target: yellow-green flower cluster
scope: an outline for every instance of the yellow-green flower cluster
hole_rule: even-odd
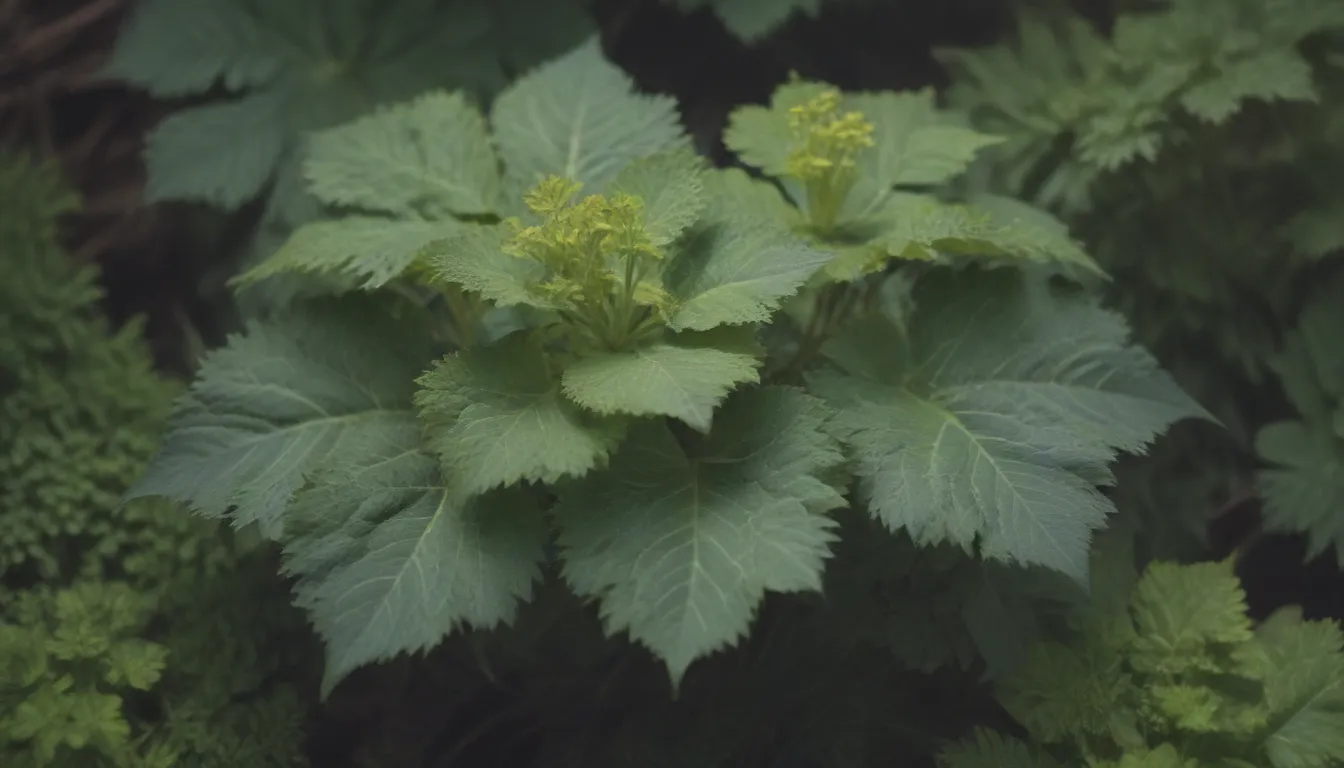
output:
[[[786,159],[786,172],[805,183],[808,197],[808,213],[813,226],[828,231],[834,224],[845,197],[854,183],[857,157],[865,149],[873,146],[873,125],[858,111],[840,112],[841,95],[838,90],[829,89],[809,100],[790,109],[788,123],[796,144]]]
[[[606,348],[620,348],[663,319],[671,305],[671,297],[661,286],[660,273],[665,254],[654,243],[645,226],[642,199],[627,194],[589,195],[575,201],[581,183],[550,175],[523,196],[527,208],[541,220],[530,227],[514,221],[515,233],[505,244],[506,253],[531,260],[546,268],[546,277],[532,288],[569,322],[586,331],[591,340]]]

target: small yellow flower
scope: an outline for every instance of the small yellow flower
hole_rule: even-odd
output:
[[[786,160],[786,173],[804,182],[808,199],[807,212],[810,223],[816,230],[825,233],[833,229],[844,201],[854,183],[858,156],[864,150],[874,145],[874,126],[858,111],[840,112],[841,93],[837,90],[830,88],[810,100],[789,109],[788,124],[796,143]]]

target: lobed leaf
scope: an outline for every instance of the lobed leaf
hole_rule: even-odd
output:
[[[322,275],[350,282],[355,287],[367,290],[377,289],[403,275],[415,262],[426,245],[458,234],[465,225],[451,219],[443,221],[399,220],[368,216],[351,215],[340,219],[311,222],[296,229],[275,253],[234,279],[232,283],[246,285],[280,274],[297,273]]]
[[[835,537],[827,512],[845,504],[839,493],[822,479],[844,459],[823,429],[827,412],[820,402],[793,389],[767,388],[737,395],[725,405],[715,432],[684,450],[666,425],[656,422],[638,423],[609,468],[561,489],[555,516],[559,526],[565,576],[577,593],[600,599],[608,632],[625,630],[664,660],[675,687],[694,660],[735,642],[746,633],[756,607],[767,590],[787,592],[821,589],[821,571]]]
[[[353,121],[311,136],[305,171],[311,192],[325,203],[406,217],[444,218],[449,215],[476,215],[496,213],[501,192],[499,168],[481,111],[460,92],[434,91],[410,101],[383,108]]]
[[[612,183],[608,194],[625,193],[642,199],[644,224],[654,244],[661,247],[669,245],[698,220],[707,203],[702,178],[705,168],[704,160],[687,148],[678,148],[637,160],[621,170]]]
[[[919,542],[949,541],[969,549],[975,543],[986,558],[1050,567],[1086,584],[1089,535],[1114,508],[1094,485],[1112,482],[1108,464],[1118,451],[1138,451],[1176,419],[1206,415],[1142,349],[1128,345],[1124,321],[1085,298],[1054,295],[1014,274],[997,272],[933,273],[919,281],[907,336],[884,317],[856,323],[829,344],[824,351],[844,372],[823,369],[810,378],[811,388],[838,409],[835,427],[856,454],[860,491],[873,514],[893,529],[904,529]]]
[[[427,429],[428,447],[440,457],[451,486],[465,495],[476,495],[521,481],[553,483],[567,477],[580,477],[604,463],[622,435],[621,424],[585,414],[561,395],[560,384],[548,371],[548,362],[540,345],[523,334],[511,335],[494,347],[476,348],[445,357],[417,380],[421,387],[414,400]]]
[[[561,375],[564,394],[582,407],[599,414],[658,415],[676,417],[700,432],[709,432],[715,408],[738,384],[758,382],[758,360],[751,355],[709,347],[682,346],[674,342],[656,344],[623,352],[612,352],[586,356],[569,365]]]
[[[350,672],[363,665],[431,648],[461,624],[484,629],[513,619],[520,601],[530,598],[549,535],[545,519],[533,500],[513,490],[467,500],[441,480],[436,459],[421,450],[419,428],[412,420],[385,432],[354,461],[331,460],[294,503],[292,514],[298,534],[285,543],[286,570],[299,576],[295,602],[309,611],[314,626],[325,641],[327,662],[321,689],[324,697]]]
[[[599,41],[595,38],[517,80],[496,99],[490,116],[494,137],[513,183],[510,188],[527,188],[548,174],[579,181],[595,192],[633,160],[684,144],[686,140],[678,119],[676,101],[669,97],[638,94],[630,77],[604,57]]]
[[[416,421],[411,405],[415,377],[430,359],[424,321],[416,315],[394,322],[376,302],[347,300],[307,304],[270,323],[251,323],[245,334],[231,337],[226,346],[205,356],[194,384],[178,402],[165,442],[127,497],[163,496],[180,501],[206,517],[230,517],[237,527],[256,522],[267,537],[279,538],[293,497],[315,471],[334,462],[354,461]]]

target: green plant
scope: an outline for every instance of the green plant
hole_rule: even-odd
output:
[[[100,312],[96,269],[71,265],[58,240],[58,217],[77,203],[53,168],[8,156],[0,159],[0,257],[6,278],[0,286],[0,585],[0,762],[7,766],[287,766],[301,764],[302,727],[306,712],[294,671],[304,635],[264,549],[162,499],[120,506],[120,498],[158,445],[178,384],[155,375],[135,322],[112,333]]]
[[[1108,36],[1075,15],[1058,9],[1022,15],[1017,39],[984,49],[944,52],[955,76],[952,101],[971,113],[974,124],[1008,139],[987,151],[986,175],[992,184],[1050,207],[1087,241],[1103,267],[1116,278],[1109,296],[1126,313],[1141,339],[1230,430],[1222,440],[1187,440],[1172,456],[1201,455],[1203,466],[1192,469],[1188,460],[1148,482],[1166,488],[1168,509],[1152,508],[1149,518],[1169,517],[1172,506],[1194,526],[1207,525],[1208,505],[1175,498],[1194,472],[1222,477],[1223,485],[1254,485],[1266,499],[1266,530],[1307,533],[1311,556],[1338,547],[1341,494],[1332,469],[1341,456],[1332,421],[1339,376],[1333,372],[1328,331],[1341,286],[1333,278],[1344,241],[1338,218],[1341,108],[1338,45],[1344,30],[1344,5],[1293,0],[1180,1],[1121,7]],[[1282,422],[1278,390],[1285,392],[1302,421]]]
[[[1228,562],[1187,565],[1153,562],[1137,574],[1132,549],[1117,535],[1097,552],[1090,607],[1074,615],[1070,633],[1036,645],[1022,668],[996,682],[996,695],[1031,737],[1029,742],[984,730],[943,751],[942,762],[948,768],[1011,766],[1179,767],[1328,766],[1344,762],[1344,713],[1344,636],[1335,622],[1304,621],[1299,610],[1285,607],[1256,627],[1247,616],[1243,591]]]
[[[838,527],[830,513],[850,503],[924,547],[942,541],[993,562],[1035,566],[1086,581],[1089,537],[1113,509],[1096,487],[1110,483],[1109,461],[1120,451],[1137,451],[1174,420],[1203,415],[1142,350],[1127,343],[1124,323],[1060,274],[1096,278],[1096,266],[1049,216],[1003,198],[949,201],[946,186],[991,141],[935,110],[929,92],[843,95],[820,83],[787,83],[771,104],[735,115],[728,144],[779,183],[707,168],[689,152],[670,98],[637,94],[591,42],[511,84],[485,117],[461,94],[431,93],[316,136],[306,166],[311,191],[348,214],[308,225],[240,282],[293,271],[331,278],[341,295],[294,306],[284,318],[254,324],[204,361],[161,451],[130,496],[167,496],[282,541],[303,604],[327,643],[327,690],[359,665],[435,646],[457,626],[488,627],[511,621],[543,570],[559,569],[572,592],[599,603],[608,634],[627,633],[663,660],[675,686],[694,660],[741,641],[766,593],[819,590]]]

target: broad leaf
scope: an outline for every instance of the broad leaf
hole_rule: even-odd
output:
[[[146,201],[151,203],[175,200],[201,201],[231,210],[257,195],[269,181],[287,146],[287,137],[277,117],[284,105],[272,94],[262,93],[223,103],[198,107],[172,115],[160,122],[146,138],[145,161],[148,178],[145,191]]]
[[[904,528],[919,542],[949,541],[968,548],[977,544],[984,557],[1052,568],[1086,583],[1089,535],[1114,507],[1094,486],[1112,481],[1108,464],[1119,451],[1138,451],[1174,421],[1205,414],[1142,349],[1128,345],[1124,321],[1085,298],[1056,295],[1007,271],[953,273],[940,270],[919,281],[906,336],[884,317],[856,323],[829,344],[825,353],[847,372],[824,370],[812,376],[811,385],[840,411],[834,426],[855,451],[861,493],[872,512],[893,529]]]
[[[821,479],[844,460],[836,445],[823,431],[826,411],[818,401],[792,389],[768,388],[737,395],[724,406],[715,434],[690,441],[685,451],[664,423],[640,423],[613,459],[611,467],[564,488],[556,510],[566,578],[578,593],[600,599],[609,632],[627,631],[665,661],[675,686],[693,660],[736,642],[747,632],[753,613],[766,591],[819,590],[835,523],[824,513],[845,503],[837,491]]]
[[[841,109],[860,111],[874,127],[874,146],[858,159],[859,176],[842,212],[842,219],[860,219],[878,212],[894,187],[935,186],[943,184],[964,173],[982,149],[1001,142],[1001,138],[980,133],[957,124],[950,115],[938,109],[932,87],[913,91],[846,94]]]
[[[1265,739],[1265,748],[1272,768],[1320,768],[1344,762],[1344,637],[1335,621],[1304,621],[1299,609],[1280,609],[1257,629],[1257,637],[1267,653],[1272,672],[1265,676],[1265,696],[1271,715],[1272,730]]]
[[[180,501],[206,517],[230,516],[237,527],[256,522],[269,538],[281,535],[286,508],[312,472],[333,462],[354,461],[416,421],[411,406],[415,378],[430,359],[423,318],[412,315],[399,322],[388,320],[386,309],[374,302],[345,300],[303,306],[271,324],[251,323],[245,335],[231,337],[228,345],[205,356],[195,382],[177,404],[165,443],[127,497],[164,496]]]
[[[534,501],[514,490],[466,501],[440,481],[436,459],[420,451],[419,427],[412,421],[385,433],[356,462],[331,461],[294,503],[292,515],[299,534],[286,543],[286,570],[299,576],[296,602],[308,610],[314,625],[325,641],[327,662],[322,687],[324,697],[353,669],[371,663],[431,648],[461,624],[484,629],[513,619],[520,601],[530,597],[549,534],[545,521]]]
[[[466,225],[461,231],[447,238],[430,243],[421,252],[434,277],[460,286],[502,306],[528,304],[546,308],[546,302],[528,289],[529,284],[539,279],[543,273],[542,266],[533,261],[512,256],[502,250],[509,233],[503,227],[495,225]]]
[[[311,192],[326,203],[401,216],[443,218],[450,214],[469,215],[496,213],[500,189],[499,170],[482,113],[460,93],[430,92],[412,101],[382,108],[350,123],[318,133],[311,138],[305,171]]]
[[[1344,463],[1344,432],[1335,425],[1344,424],[1344,349],[1339,340],[1339,329],[1344,326],[1344,309],[1337,300],[1340,281],[1327,282],[1302,312],[1296,329],[1287,335],[1282,351],[1272,363],[1301,420],[1282,420],[1265,425],[1256,436],[1255,447],[1261,457],[1274,465],[1258,472],[1256,481],[1265,499],[1264,509],[1266,526],[1272,530],[1306,533],[1309,557],[1332,549],[1344,556],[1344,474],[1338,470]]]
[[[561,395],[559,381],[548,372],[548,362],[540,345],[523,334],[515,334],[493,347],[477,348],[445,357],[418,380],[422,388],[414,397],[422,419],[428,425],[428,446],[440,456],[452,487],[471,496],[522,481],[553,483],[567,477],[580,477],[602,464],[621,436],[620,424],[588,415]]]
[[[665,281],[678,302],[669,324],[676,330],[707,330],[717,326],[768,322],[783,300],[792,295],[832,258],[832,254],[816,249],[779,227],[753,217],[732,218],[715,216],[694,230],[681,245]]]
[[[782,177],[786,174],[788,157],[797,142],[788,124],[789,110],[803,104],[832,88],[826,84],[800,80],[792,80],[776,87],[768,106],[754,105],[738,106],[730,115],[723,136],[725,146],[738,155],[743,162],[775,177]]]
[[[507,164],[507,172],[517,186],[528,187],[546,175],[556,175],[582,182],[595,192],[629,162],[685,143],[674,98],[637,94],[630,77],[604,57],[598,40],[594,37],[571,52],[522,77],[500,95],[493,105],[491,120],[496,143]]]
[[[708,347],[683,346],[672,343],[658,343],[650,346],[623,352],[596,354],[582,358],[566,367],[562,377],[564,393],[573,401],[598,414],[659,415],[674,417],[702,432],[709,432],[715,408],[738,384],[758,382],[758,360],[750,355]]]
[[[1055,768],[1058,764],[1046,754],[1015,738],[1006,736],[985,728],[976,728],[969,737],[943,749],[938,756],[939,768]]]
[[[608,192],[629,194],[643,199],[643,214],[645,227],[655,245],[665,246],[670,244],[698,219],[706,204],[703,178],[705,167],[704,161],[690,149],[678,148],[637,160],[624,168],[615,178]]]
[[[410,268],[423,248],[429,244],[460,232],[465,226],[453,219],[436,222],[420,220],[400,220],[354,215],[338,219],[313,222],[300,226],[273,255],[235,279],[237,284],[250,284],[279,274],[302,273],[333,277],[367,290],[376,289],[401,276]]]

